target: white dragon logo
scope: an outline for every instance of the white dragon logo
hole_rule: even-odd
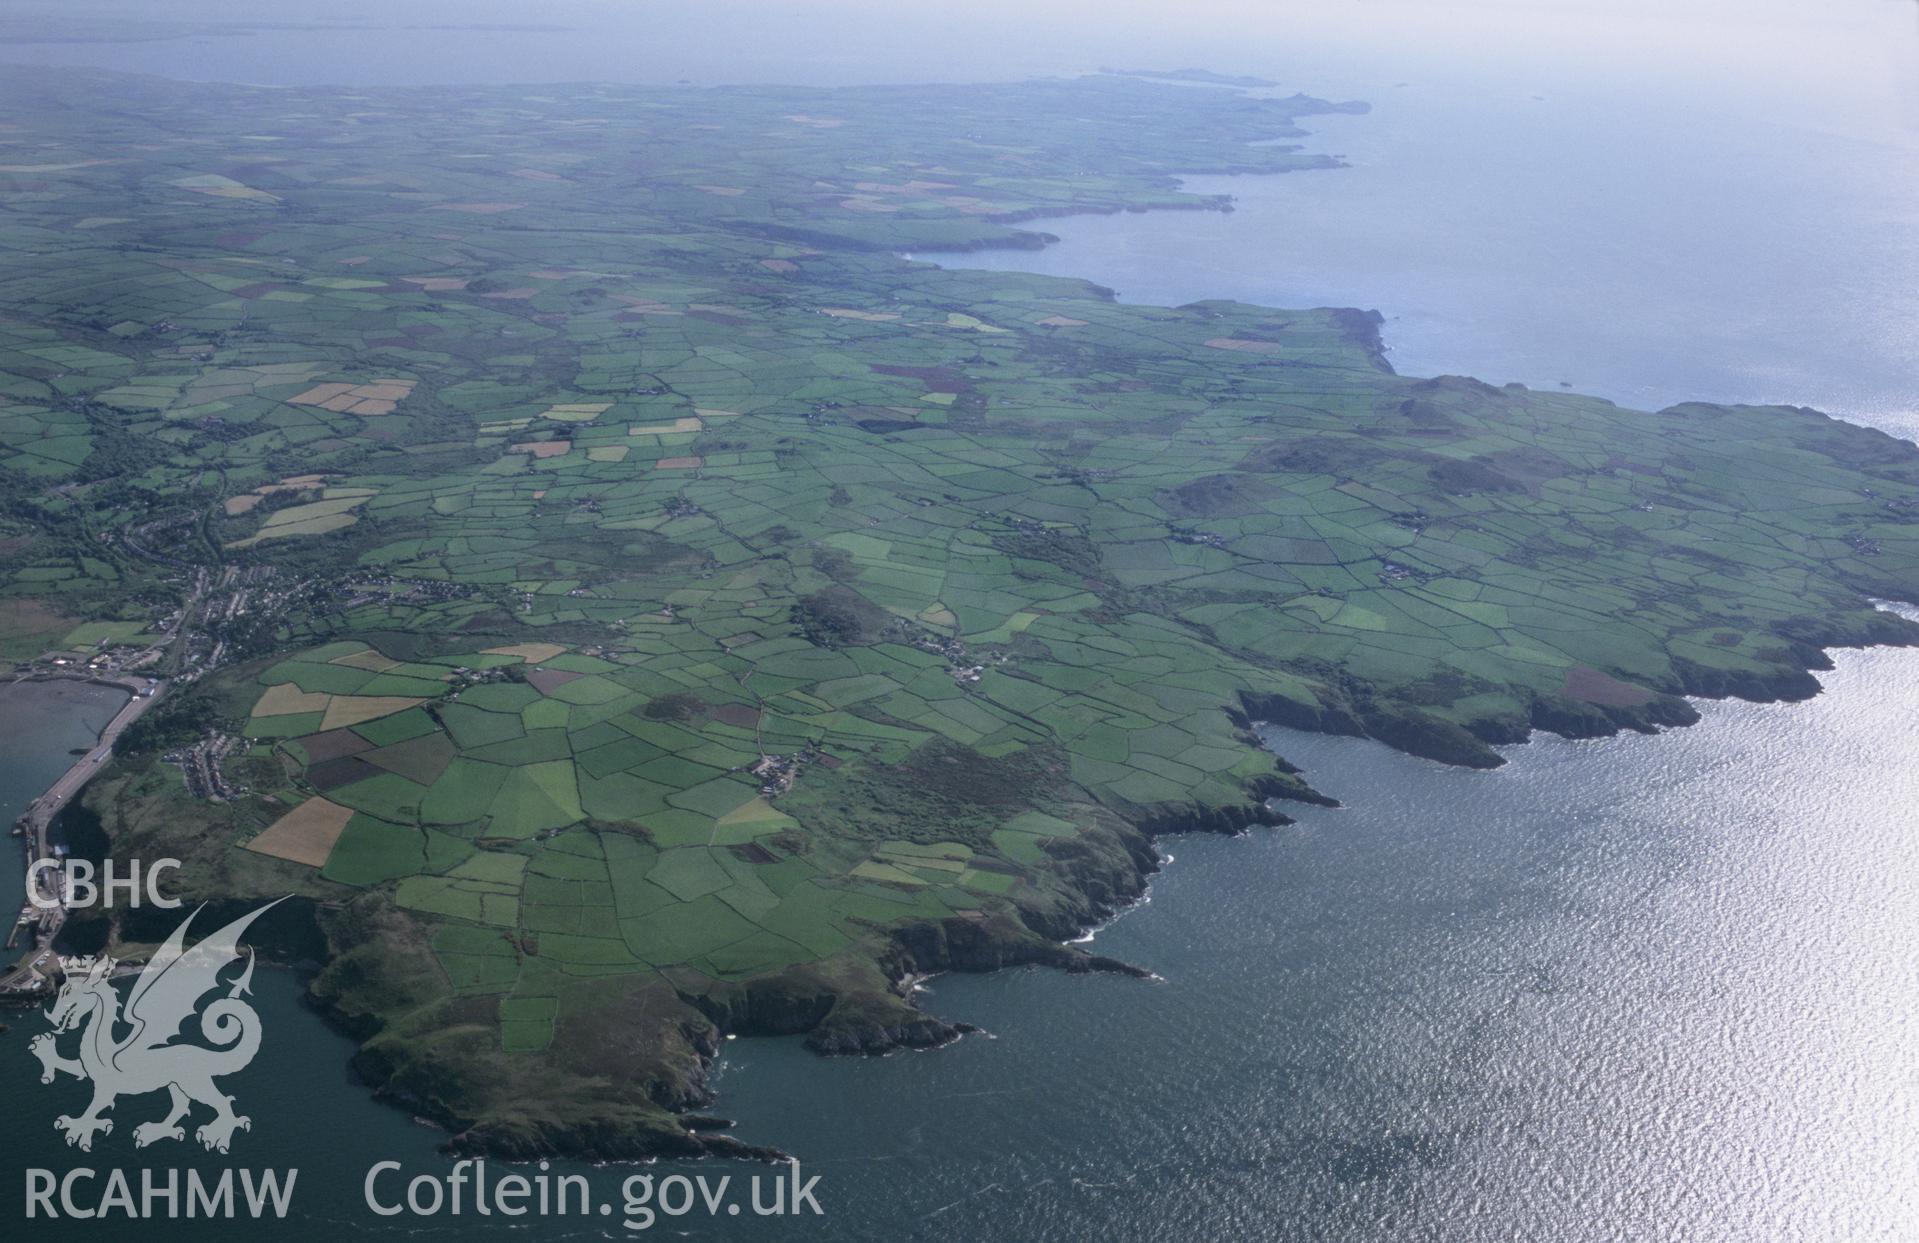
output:
[[[200,1033],[213,1047],[173,1042],[206,993],[220,987],[219,974],[242,955],[237,943],[250,924],[278,901],[246,914],[186,949],[183,940],[197,910],[180,924],[142,970],[127,995],[124,1016],[112,978],[116,960],[107,956],[63,958],[65,980],[47,1015],[55,1030],[33,1039],[29,1049],[42,1063],[41,1083],[51,1083],[58,1071],[93,1081],[94,1093],[90,1106],[80,1117],[62,1116],[53,1124],[79,1149],[90,1152],[95,1136],[112,1132],[112,1120],[103,1116],[121,1095],[143,1095],[166,1088],[172,1101],[166,1118],[142,1123],[133,1130],[136,1148],[165,1139],[184,1139],[181,1123],[196,1101],[213,1109],[216,1117],[196,1130],[196,1137],[208,1150],[227,1153],[235,1129],[250,1130],[250,1118],[234,1113],[231,1098],[219,1090],[213,1079],[239,1071],[252,1061],[260,1045],[260,1017],[241,997],[249,992],[254,963],[251,949],[245,951],[246,968],[222,996],[199,1012]],[[60,1056],[57,1037],[87,1022],[75,1060]]]

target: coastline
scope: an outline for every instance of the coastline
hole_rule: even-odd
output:
[[[24,858],[23,870],[52,853],[49,832],[60,814],[108,762],[122,733],[145,713],[164,691],[164,681],[84,672],[37,671],[7,679],[0,687],[65,681],[112,688],[128,695],[88,748],[41,792],[27,803],[10,828],[19,837]],[[31,1003],[44,996],[53,984],[47,961],[67,915],[64,906],[44,910],[24,901],[10,927],[4,944],[7,955],[25,947],[26,957],[0,971],[0,1002]],[[42,885],[44,898],[63,899],[56,881],[53,888]],[[20,945],[22,931],[31,927],[31,945]]]
[[[617,1160],[709,1155],[777,1159],[730,1136],[700,1134],[715,1099],[706,1082],[725,1036],[804,1035],[807,1048],[826,1055],[870,1055],[938,1047],[968,1034],[967,1026],[927,1013],[897,983],[912,976],[991,972],[1007,966],[1047,965],[1071,972],[1107,971],[1142,977],[1150,974],[1135,966],[1082,951],[1072,942],[1140,901],[1163,860],[1154,844],[1160,836],[1188,832],[1239,834],[1255,825],[1280,826],[1293,821],[1267,803],[1276,796],[1331,803],[1298,780],[1247,783],[1245,802],[1233,805],[1169,804],[1140,809],[1125,822],[1114,815],[1095,832],[1075,840],[1046,866],[1070,881],[1078,899],[1071,911],[1031,923],[952,921],[898,929],[877,957],[887,976],[884,992],[844,991],[804,972],[730,986],[679,1001],[701,1020],[686,1042],[694,1061],[661,1090],[672,1124],[488,1129],[408,1086],[405,1066],[369,1046],[381,1030],[370,1013],[358,1011],[323,970],[307,994],[332,1025],[364,1043],[354,1067],[379,1099],[448,1130],[448,1150],[526,1160],[548,1155]],[[1568,737],[1601,737],[1627,730],[1648,733],[1699,719],[1681,695],[1766,702],[1804,700],[1819,691],[1811,672],[1832,667],[1826,648],[1913,644],[1908,624],[1880,613],[1864,631],[1830,622],[1793,635],[1797,670],[1747,680],[1689,673],[1652,708],[1618,708],[1567,719],[1539,713],[1527,720],[1484,722],[1478,731],[1458,728],[1395,729],[1393,718],[1371,718],[1356,706],[1334,705],[1307,718],[1283,719],[1284,704],[1245,694],[1220,708],[1244,731],[1263,719],[1328,734],[1373,737],[1397,750],[1460,767],[1492,767],[1506,761],[1493,747],[1525,742],[1536,728]]]
[[[1183,832],[1239,833],[1253,825],[1288,822],[1268,801],[1276,796],[1318,800],[1303,783],[1270,776],[1240,780],[1239,799],[1128,804],[1057,848],[1042,867],[1068,882],[1069,893],[1056,904],[978,920],[956,919],[901,926],[860,945],[861,965],[879,972],[851,979],[809,969],[673,993],[675,1057],[649,1101],[682,1113],[702,1101],[717,1035],[804,1034],[815,1052],[872,1054],[944,1043],[963,1032],[902,998],[899,980],[935,971],[987,971],[1022,963],[1137,973],[1138,968],[1074,951],[1067,942],[1139,898],[1162,859],[1153,844],[1159,834]],[[1575,738],[1688,723],[1683,695],[1734,696],[1762,701],[1803,698],[1818,690],[1808,671],[1825,666],[1824,647],[1915,640],[1909,626],[1855,621],[1849,629],[1836,619],[1810,622],[1785,635],[1795,667],[1747,677],[1682,666],[1647,705],[1593,705],[1589,712],[1550,707],[1535,699],[1522,711],[1457,723],[1389,709],[1342,692],[1310,711],[1310,729],[1374,737],[1402,751],[1466,767],[1489,767],[1504,761],[1492,747],[1524,740],[1541,728]],[[462,1122],[452,1106],[435,1104],[427,1090],[443,1086],[456,1106],[473,1081],[431,1080],[433,1070],[398,1030],[375,1048],[383,1030],[377,1005],[354,1006],[352,972],[368,966],[340,954],[341,970],[322,973],[314,992],[340,1022],[369,1044],[356,1061],[380,1092],[455,1129]],[[688,1126],[542,1126],[552,1113],[528,1122],[519,1116],[487,1129],[457,1129],[452,1144],[513,1155],[555,1152],[628,1156],[640,1151],[685,1152]],[[1218,704],[1241,729],[1285,711],[1284,702],[1242,692],[1237,704]],[[1377,317],[1341,311],[1344,332],[1363,334],[1366,354],[1385,372]],[[1410,385],[1415,391],[1500,396],[1501,389],[1443,378]],[[346,927],[357,912],[342,902],[326,917],[340,926],[340,945],[350,950],[360,930]],[[597,1125],[608,1115],[575,1114]]]
[[[932,1013],[919,1004],[922,982],[945,975],[981,975],[1024,966],[1052,967],[1070,974],[1107,973],[1151,983],[1159,978],[1146,968],[1085,949],[1097,934],[1149,900],[1153,878],[1174,860],[1160,840],[1187,834],[1240,838],[1257,827],[1284,828],[1298,821],[1268,805],[1278,794],[1241,809],[1193,808],[1186,817],[1167,809],[1148,826],[1128,825],[1138,848],[1127,853],[1134,866],[1123,875],[1074,873],[1087,887],[1088,904],[1072,926],[1048,928],[1044,935],[1058,940],[1037,942],[1026,928],[999,944],[978,939],[975,928],[948,923],[900,930],[888,964],[897,999],[914,1017],[825,1034],[792,1011],[753,1004],[701,1008],[714,1024],[714,1039],[701,1046],[698,1070],[684,1084],[673,1132],[542,1134],[537,1140],[461,1128],[458,1120],[422,1101],[393,1095],[369,1073],[380,1068],[356,1057],[355,1066],[377,1098],[448,1132],[442,1150],[463,1156],[492,1156],[520,1162],[555,1157],[614,1162],[713,1157],[761,1161],[787,1160],[782,1150],[703,1132],[741,1123],[725,1115],[723,1098],[708,1084],[725,1039],[803,1035],[803,1046],[817,1055],[881,1057],[903,1052],[934,1052],[967,1036],[991,1034],[978,1026]],[[1688,699],[1793,705],[1823,690],[1808,670],[1811,693],[1757,697],[1734,690],[1688,695]],[[1567,735],[1543,726],[1536,730],[1573,741],[1614,737],[1626,732],[1650,735],[1701,722],[1695,707],[1688,720],[1671,725]],[[359,1039],[366,1034],[347,1014],[310,990],[307,997],[333,1027]],[[1459,770],[1495,767],[1424,754],[1393,739],[1374,738],[1390,749]],[[1366,737],[1370,735],[1253,719],[1246,724],[1270,751],[1260,730],[1272,724],[1331,736]],[[1876,601],[1888,616],[1919,622],[1919,606]],[[1330,809],[1342,806],[1338,800],[1305,786],[1297,801]],[[1832,650],[1919,646],[1907,642],[1834,644]],[[1529,744],[1533,730],[1497,745],[1510,748]],[[1813,668],[1830,671],[1834,666],[1823,647]],[[1514,757],[1498,755],[1501,766]]]
[[[1407,368],[1416,375],[1516,376],[1536,391],[1562,390],[1599,395],[1630,408],[1649,410],[1701,402],[1729,405],[1809,405],[1829,417],[1919,443],[1912,394],[1869,390],[1862,394],[1783,365],[1775,369],[1783,378],[1765,385],[1739,384],[1734,375],[1771,375],[1773,370],[1714,339],[1716,362],[1700,368],[1701,378],[1679,377],[1667,358],[1647,378],[1588,376],[1575,363],[1550,357],[1564,352],[1580,321],[1544,325],[1538,346],[1517,322],[1490,322],[1507,331],[1490,352],[1474,352],[1470,344],[1484,339],[1481,303],[1465,301],[1470,286],[1449,269],[1437,269],[1461,292],[1448,297],[1438,291],[1439,276],[1411,280],[1394,295],[1388,260],[1403,259],[1404,239],[1395,238],[1396,248],[1348,273],[1328,270],[1325,260],[1306,264],[1280,295],[1267,288],[1249,294],[1243,283],[1230,293],[1183,291],[1175,296],[1121,297],[1121,301],[1140,306],[1182,305],[1218,298],[1254,305],[1287,307],[1369,305],[1388,309],[1393,321],[1422,338],[1410,346],[1403,340],[1388,349],[1413,349],[1421,356]],[[1250,187],[1273,184],[1286,169],[1227,170],[1192,165],[1172,175],[1173,188],[1189,196],[1228,200],[1220,214],[1269,215],[1296,205],[1296,200],[1277,206],[1217,183],[1197,189],[1191,183],[1211,178],[1243,179]],[[1043,243],[988,243],[970,246],[928,245],[908,251],[915,260],[938,264],[937,256],[1028,255],[1066,245],[1096,247],[1111,237],[1094,231],[1084,239],[1047,233]],[[1096,288],[1129,287],[1109,272],[1089,275],[1024,266],[1016,262],[1005,268],[958,262],[952,270],[1042,275],[1085,281]],[[1337,168],[1375,177],[1380,164],[1404,152],[1396,147],[1381,154],[1336,157]],[[1333,196],[1345,209],[1361,213],[1380,209],[1378,189]],[[1098,209],[1056,212],[1055,216],[1096,218],[1172,211],[1171,205],[1155,204],[1124,212]],[[1736,320],[1735,307],[1704,307],[1709,320]],[[1269,232],[1254,239],[1269,246],[1284,245],[1287,235]],[[1323,217],[1307,220],[1320,234],[1336,225]],[[1459,239],[1459,246],[1485,243],[1477,234]],[[1335,249],[1336,257],[1352,264],[1355,257]],[[1537,301],[1539,290],[1521,289]]]
[[[805,972],[716,989],[689,1002],[707,1026],[688,1041],[696,1062],[666,1090],[674,1125],[524,1131],[488,1129],[396,1084],[405,1077],[399,1064],[363,1048],[354,1067],[378,1098],[448,1131],[447,1151],[526,1161],[552,1155],[611,1161],[706,1155],[776,1160],[775,1150],[755,1148],[729,1136],[702,1134],[716,1100],[707,1082],[726,1036],[803,1036],[806,1048],[826,1056],[877,1055],[942,1047],[974,1030],[923,1010],[901,980],[952,973],[975,974],[1032,965],[1150,977],[1145,969],[1077,948],[1087,931],[1106,925],[1142,900],[1163,863],[1158,838],[1183,833],[1242,834],[1256,825],[1279,827],[1295,822],[1268,804],[1276,798],[1331,805],[1334,801],[1296,780],[1247,783],[1245,802],[1234,805],[1171,804],[1141,809],[1124,823],[1115,817],[1047,865],[1072,882],[1079,901],[1071,914],[1048,921],[983,925],[961,919],[901,928],[889,937],[877,960],[886,971],[886,993],[832,992]],[[1882,611],[1850,628],[1831,618],[1784,633],[1797,668],[1744,678],[1681,664],[1677,683],[1643,705],[1594,705],[1591,712],[1568,716],[1536,703],[1525,718],[1477,721],[1474,728],[1429,724],[1407,728],[1404,719],[1370,714],[1360,705],[1331,705],[1302,716],[1289,701],[1244,693],[1221,708],[1244,731],[1266,721],[1328,735],[1372,738],[1396,750],[1458,768],[1494,768],[1509,760],[1494,748],[1522,745],[1538,730],[1573,739],[1656,733],[1700,720],[1688,700],[1738,699],[1752,703],[1799,702],[1820,693],[1814,672],[1833,668],[1828,649],[1919,645],[1909,618]],[[329,988],[324,970],[308,995],[332,1025],[365,1043],[380,1033]],[[1353,311],[1381,349],[1376,316]],[[1479,384],[1443,377],[1421,384]]]
[[[1486,4],[1384,24],[1357,8],[1079,21],[1030,12],[1011,41],[966,22],[781,15],[714,42],[700,13],[532,37],[407,24],[109,48],[98,63],[273,87],[216,119],[153,106],[168,132],[18,158],[125,157],[95,173],[39,175],[49,270],[26,326],[79,334],[133,362],[125,384],[172,380],[226,291],[189,284],[261,278],[208,367],[313,358],[348,369],[313,382],[419,375],[416,403],[332,440],[264,452],[306,412],[242,400],[220,420],[100,408],[81,370],[58,375],[47,418],[83,416],[141,493],[117,515],[86,485],[47,498],[85,537],[21,549],[118,569],[125,589],[61,592],[132,614],[173,554],[260,565],[315,587],[257,609],[224,672],[175,678],[50,830],[74,855],[188,859],[180,911],[71,911],[59,952],[142,956],[200,898],[227,915],[299,891],[258,925],[263,1054],[223,1087],[255,1122],[229,1155],[132,1140],[159,1097],[123,1097],[112,1141],[81,1155],[47,1124],[86,1105],[86,1081],[34,1086],[41,1015],[0,1010],[13,1168],[299,1169],[299,1202],[273,1229],[282,1242],[443,1232],[449,1221],[369,1214],[375,1157],[467,1198],[454,1235],[555,1240],[620,1230],[587,1217],[492,1215],[448,1174],[585,1176],[599,1202],[633,1179],[744,1183],[790,1157],[820,1184],[821,1222],[664,1221],[690,1239],[1308,1239],[1919,1238],[1919,921],[1919,465],[1891,442],[1758,410],[1689,414],[1679,400],[1804,403],[1919,445],[1919,374],[1896,344],[1918,317],[1919,224],[1887,153],[1919,152],[1899,105],[1919,73],[1912,12],[1523,10]],[[620,892],[583,899],[575,928],[532,908],[560,887],[530,880],[499,925],[411,910],[417,880],[349,884],[247,850],[261,827],[346,774],[297,727],[250,717],[268,680],[241,667],[364,636],[379,663],[557,637],[653,677],[708,654],[756,716],[740,746],[781,751],[778,666],[737,676],[707,586],[785,618],[780,564],[694,571],[657,532],[596,529],[653,513],[665,490],[669,532],[709,519],[799,566],[844,527],[860,552],[841,578],[951,575],[1050,539],[1095,610],[997,631],[1038,736],[1076,710],[1038,665],[1088,635],[1190,627],[1177,707],[1222,749],[1247,736],[1330,799],[1225,824],[1250,755],[1222,782],[1161,785],[1148,809],[1092,786],[1011,799],[1085,833],[1016,861],[1011,920],[852,925],[857,954],[714,984],[663,952],[696,913],[627,939]],[[821,99],[783,103],[711,177],[656,177],[680,140],[727,149],[705,106],[733,80],[766,94],[872,74],[911,83],[1049,72],[1054,49],[1115,65],[1217,63],[1374,101],[1373,117],[1311,122],[1301,155],[1345,151],[1327,182],[1193,170],[1123,206],[1049,159],[1018,162],[1027,131],[966,128],[1002,154],[942,149],[859,112],[834,132]],[[740,227],[773,200],[789,226],[848,220],[886,240],[949,191],[887,188],[977,167],[1052,183],[1045,209],[952,228],[953,247],[792,246]],[[1320,307],[1367,306],[1381,372],[1526,381],[1529,396],[1433,384],[1431,420],[1357,468],[1263,440],[1374,433],[1355,392],[1427,406],[1409,378],[1371,383]],[[788,770],[798,833],[771,849],[849,866],[868,838],[962,835],[942,814],[871,818],[815,757]],[[270,493],[242,523],[219,515],[220,493],[335,465],[339,489],[380,488],[346,535],[220,550],[292,498]],[[685,475],[580,460],[678,353],[638,425],[671,402],[738,412],[730,386],[776,404],[709,424]],[[1419,462],[1572,443],[1586,469],[1452,509]],[[455,486],[490,420],[611,398],[604,429],[540,419],[506,441],[575,440],[568,456]],[[74,768],[53,711],[15,712],[12,810]],[[584,852],[679,845],[679,828],[607,799],[568,833]],[[651,970],[566,982],[564,937],[597,927]],[[1271,490],[1209,511],[1164,504],[1190,462]],[[1072,674],[1128,689],[1159,648],[1075,650]],[[674,634],[711,626],[720,645],[627,640],[672,575]],[[989,443],[1020,477],[987,503],[951,478]],[[947,557],[915,533],[959,501],[989,518]],[[679,79],[651,142],[612,142],[641,93]],[[1330,537],[1301,597],[1262,591],[1310,561],[1259,529]],[[925,481],[871,504],[852,467],[884,456]],[[95,691],[0,690],[96,726]],[[1199,337],[1285,339],[1302,320],[1314,349],[1214,354]],[[488,861],[553,845],[495,839],[494,808],[459,831]],[[1178,759],[1132,712],[1099,747]],[[806,199],[808,165],[772,157],[809,143],[850,157]],[[481,941],[517,954],[518,979],[433,952]],[[209,172],[284,198],[223,203],[176,181]],[[455,865],[446,825],[405,815],[436,877]],[[179,545],[144,530],[158,507],[207,501]],[[107,278],[199,258],[131,295],[87,276],[93,249]],[[844,466],[852,505],[830,510],[797,475]],[[1098,149],[1178,167],[1147,125]],[[326,84],[367,97],[353,119],[302,102]],[[199,756],[214,747],[238,798],[208,802]],[[579,76],[600,98],[549,106],[546,74]],[[165,339],[100,335],[162,314],[190,327]],[[946,611],[961,639],[1007,617],[1007,607]],[[1311,504],[1320,470],[1374,507]],[[523,726],[587,723],[592,706],[545,704]],[[547,1046],[522,1022],[541,993],[559,994]],[[775,455],[762,479],[731,480],[733,451]],[[898,729],[911,722],[880,697],[844,711]],[[21,52],[79,77],[93,51]],[[1147,75],[1222,97],[1257,83]],[[458,616],[457,589],[523,628]],[[1133,345],[1216,318],[1177,351]],[[1661,414],[1615,420],[1575,393]],[[1497,637],[1444,616],[1463,597]],[[1009,539],[993,517],[1044,500]],[[1049,763],[1091,750],[1065,729]],[[584,758],[605,730],[547,752]],[[1817,510],[1796,483],[1833,480]],[[1114,111],[1065,111],[1093,131]]]

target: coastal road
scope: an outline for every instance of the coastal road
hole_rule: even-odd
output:
[[[103,730],[96,746],[81,757],[44,793],[31,803],[21,819],[33,836],[37,857],[45,857],[45,831],[53,819],[104,764],[119,736],[157,700],[160,692],[156,683],[152,694],[142,694],[148,683],[131,680],[115,680],[113,684],[133,691],[132,696]]]
[[[86,680],[118,686],[131,692],[131,697],[102,731],[97,743],[31,804],[19,819],[28,864],[50,855],[47,833],[55,817],[106,763],[119,736],[158,700],[165,684],[144,679],[99,677]],[[0,992],[35,989],[44,983],[48,948],[64,922],[65,910],[43,911],[33,906],[24,896],[18,919],[35,925],[35,946],[40,952],[18,968],[0,977]],[[41,874],[42,897],[59,900],[62,896],[59,881]]]

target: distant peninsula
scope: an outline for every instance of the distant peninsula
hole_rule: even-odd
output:
[[[1200,68],[1189,68],[1165,71],[1142,69],[1122,69],[1101,67],[1099,73],[1153,80],[1249,89],[1278,87],[1278,82],[1250,75],[1227,75]]]

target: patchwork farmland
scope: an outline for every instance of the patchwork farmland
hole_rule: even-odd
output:
[[[1650,414],[1571,394],[1393,374],[1370,313],[1212,304],[1132,307],[1081,281],[935,269],[896,252],[1041,241],[1021,224],[1061,211],[1223,207],[1177,190],[1176,171],[1301,172],[1333,163],[1288,143],[1324,104],[1107,76],[980,88],[712,91],[600,86],[399,91],[268,90],[23,71],[2,82],[0,268],[0,623],[21,656],[66,641],[100,651],[177,613],[181,682],[86,795],[118,849],[179,856],[194,898],[301,896],[329,951],[312,995],[360,1037],[368,1076],[478,1149],[623,1155],[724,1149],[681,1125],[721,1034],[798,1033],[829,1053],[941,1043],[958,1030],[915,1009],[902,978],[1026,962],[1114,968],[1062,943],[1142,890],[1158,832],[1281,822],[1284,800],[1320,797],[1249,733],[1254,719],[1362,735],[1438,760],[1488,766],[1536,727],[1576,736],[1689,722],[1687,695],[1803,696],[1826,645],[1912,640],[1916,629],[1869,603],[1919,589],[1919,463],[1911,446],[1804,410],[1690,405]],[[230,738],[233,797],[199,798],[164,752]]]

